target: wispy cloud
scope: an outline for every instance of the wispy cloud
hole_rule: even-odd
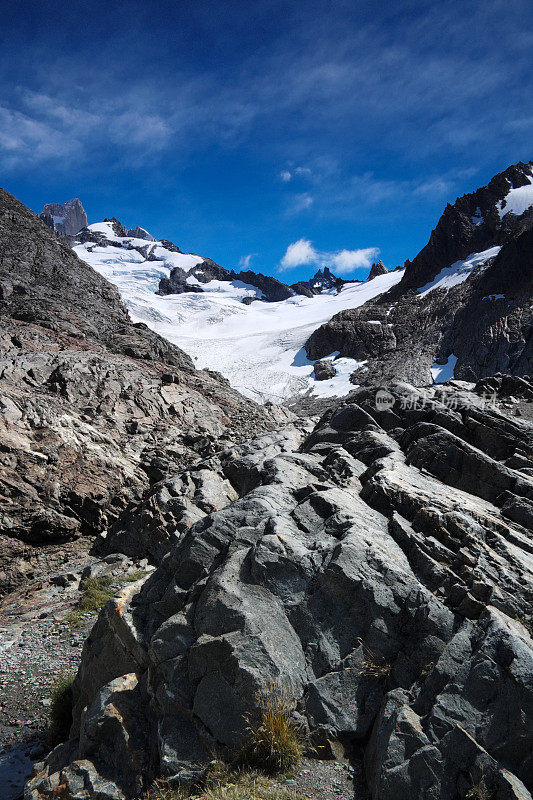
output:
[[[297,167],[283,170],[278,174],[281,180],[286,183],[296,178],[310,177],[313,171],[308,167],[297,166]]]
[[[379,248],[373,247],[351,250],[344,249],[331,252],[317,250],[308,239],[302,238],[289,245],[280,263],[279,271],[284,272],[302,266],[314,265],[322,267],[329,266],[333,268],[338,275],[348,275],[361,268],[369,268],[374,260],[379,254]]]
[[[238,264],[241,269],[246,270],[250,269],[251,263],[253,258],[257,256],[257,253],[251,253],[243,256],[239,260],[239,264]]]
[[[296,215],[300,213],[308,210],[313,206],[314,198],[308,192],[293,195],[290,199],[287,208],[287,214],[290,216]]]

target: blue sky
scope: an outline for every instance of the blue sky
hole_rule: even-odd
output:
[[[345,274],[364,275],[377,250],[388,267],[401,263],[424,245],[446,202],[480,185],[514,161],[531,159],[533,6],[530,0],[299,1],[260,0],[241,2],[170,0],[131,2],[0,1],[0,184],[37,212],[46,203],[80,197],[92,222],[113,215],[129,226],[140,223],[158,237],[173,239],[182,249],[207,255],[229,268],[242,263],[290,282],[309,275],[317,266],[330,261]]]

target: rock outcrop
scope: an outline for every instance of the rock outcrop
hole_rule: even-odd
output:
[[[404,275],[394,294],[398,295],[410,289],[416,289],[431,281],[442,268],[467,257],[472,253],[483,251],[494,245],[501,245],[518,232],[523,222],[518,215],[505,213],[505,199],[510,190],[530,185],[533,177],[533,162],[526,163],[518,162],[492,178],[488,185],[457,199],[454,205],[448,204],[431,235],[428,243],[412,261],[406,262]],[[533,210],[526,212],[529,219],[533,218]]]
[[[344,281],[334,276],[326,266],[323,270],[318,270],[314,277],[306,281],[301,281],[290,286],[270,276],[248,270],[237,272],[233,270],[227,270],[209,259],[204,259],[187,272],[179,267],[172,268],[168,278],[164,276],[160,281],[158,293],[162,295],[173,294],[179,294],[192,291],[202,291],[201,285],[213,280],[226,281],[239,281],[250,286],[257,288],[259,299],[269,302],[277,302],[285,300],[296,294],[312,297],[326,289],[341,288]],[[243,302],[252,302],[254,298],[246,297]],[[192,277],[197,283],[186,280]]]
[[[315,362],[313,370],[316,380],[322,381],[323,380],[327,380],[333,378],[336,374],[336,370],[334,365],[331,360],[320,360]]]
[[[86,226],[88,222],[86,213],[79,199],[75,198],[66,202],[65,204],[56,203],[46,204],[39,216],[56,234],[63,236],[73,236]]]
[[[476,394],[457,384],[425,390],[398,383],[389,390],[361,389],[324,415],[310,434],[291,427],[224,451],[194,474],[180,473],[175,484],[162,483],[151,507],[151,542],[158,540],[160,568],[107,603],[86,643],[75,685],[75,707],[71,738],[38,766],[24,793],[27,800],[52,797],[60,784],[65,800],[96,796],[104,800],[136,796],[151,778],[161,775],[185,781],[216,753],[229,751],[240,743],[257,695],[269,681],[287,686],[297,702],[298,715],[317,753],[330,756],[340,748],[365,751],[366,778],[373,800],[454,800],[474,796],[481,785],[496,800],[528,800],[533,786],[533,708],[531,616],[533,553],[527,521],[533,501],[533,429],[530,423],[487,406],[481,384]],[[171,535],[154,519],[182,497],[199,500],[202,492],[205,515]],[[532,383],[523,381],[523,395],[533,391]],[[494,384],[503,391],[504,378]]]
[[[241,397],[218,374],[195,370],[190,357],[140,323],[133,325],[116,289],[82,261],[35,216],[7,193],[0,189],[0,524],[3,533],[0,539],[0,592],[46,569],[49,556],[76,543],[87,549],[94,536],[105,533],[132,501],[138,501],[151,484],[218,449],[276,425],[274,414]]]
[[[136,227],[127,231],[127,235],[133,238],[137,238],[149,241],[155,241],[155,238],[146,230],[138,225]]]
[[[291,285],[291,289],[297,294],[303,294],[304,296],[311,297],[325,290],[336,288],[341,289],[345,282],[342,278],[337,278],[330,270],[327,266],[316,272],[314,276],[306,281],[300,281]]]
[[[294,294],[291,288],[273,277],[254,272],[250,270],[237,272],[233,270],[228,270],[209,259],[199,259],[199,263],[187,272],[178,267],[172,269],[168,278],[164,277],[160,280],[158,294],[162,295],[173,294],[179,294],[192,291],[199,292],[203,291],[200,284],[206,284],[213,280],[232,282],[238,281],[258,289],[258,298],[270,302],[276,302],[287,299]],[[245,299],[250,303],[254,298],[250,297]],[[195,282],[186,280],[192,277]]]

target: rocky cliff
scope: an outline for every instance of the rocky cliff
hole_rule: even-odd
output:
[[[533,782],[533,651],[531,638],[533,485],[533,426],[497,405],[510,396],[533,398],[533,384],[502,377],[469,391],[457,384],[423,391],[398,383],[388,392],[363,389],[325,414],[310,434],[291,426],[203,460],[203,481],[226,507],[204,512],[190,528],[182,527],[172,542],[161,521],[177,511],[186,486],[198,482],[200,475],[184,475],[160,485],[150,504],[150,543],[160,549],[160,568],[109,602],[87,640],[75,684],[75,707],[71,738],[37,766],[26,788],[26,800],[55,797],[59,785],[65,800],[94,797],[106,800],[135,796],[157,775],[183,781],[198,773],[215,753],[228,755],[242,740],[257,694],[269,680],[290,688],[310,744],[319,756],[364,754],[366,784],[373,800],[456,800],[482,796],[502,800],[529,800]],[[494,394],[494,408],[486,405],[487,390]],[[137,545],[142,545],[142,524],[136,528]]]
[[[498,372],[527,375],[533,371],[533,319],[531,307],[533,266],[533,165],[520,163],[493,178],[489,184],[447,206],[427,245],[412,262],[407,262],[402,279],[391,290],[357,309],[342,311],[314,332],[305,346],[309,359],[320,359],[334,351],[367,364],[352,376],[357,384],[400,379],[427,386],[438,373],[471,381]],[[448,365],[448,371],[439,369]]]
[[[143,325],[132,323],[116,289],[82,261],[52,233],[42,221],[6,192],[0,190],[0,493],[1,556],[0,592],[50,566],[50,560],[61,560],[73,547],[87,548],[95,535],[104,534],[132,500],[138,499],[153,482],[233,440],[243,439],[275,424],[273,415],[237,394],[217,374],[195,371],[190,357]]]
[[[63,204],[57,203],[46,204],[39,216],[45,223],[49,227],[57,234],[63,236],[73,236],[86,226],[88,222],[86,213],[79,199],[75,198]]]

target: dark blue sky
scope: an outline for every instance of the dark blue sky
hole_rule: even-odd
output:
[[[290,244],[283,280],[296,280],[331,258],[345,273],[374,255],[367,248],[379,248],[388,267],[415,255],[426,241],[446,202],[482,184],[512,162],[531,159],[533,10],[532,0],[407,0],[347,2],[213,1],[106,2],[0,1],[0,184],[38,212],[44,203],[80,197],[92,222],[113,214],[127,225],[141,224],[157,236],[172,239],[185,250],[202,253],[231,268],[244,259],[256,270],[276,274]]]

